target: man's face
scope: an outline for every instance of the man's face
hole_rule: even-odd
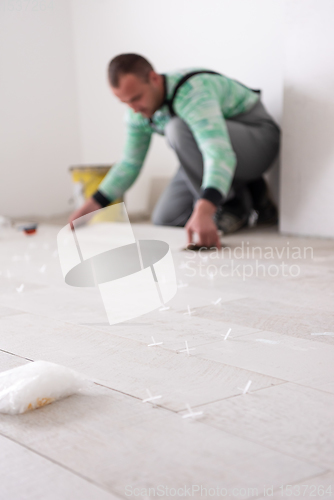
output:
[[[145,118],[150,118],[159,107],[161,103],[161,94],[160,75],[159,75],[153,71],[150,71],[148,82],[147,82],[133,74],[126,74],[120,77],[119,81],[119,85],[117,88],[111,87],[113,94],[122,102],[128,105],[136,113],[141,113]]]

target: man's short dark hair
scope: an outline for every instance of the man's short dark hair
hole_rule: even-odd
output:
[[[121,76],[129,73],[134,74],[140,78],[147,82],[149,73],[153,70],[153,67],[149,61],[140,55],[131,53],[127,53],[125,54],[121,54],[112,59],[109,64],[108,69],[108,76],[111,86],[117,88],[119,85],[119,80]]]

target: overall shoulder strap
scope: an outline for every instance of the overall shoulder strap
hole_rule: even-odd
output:
[[[195,71],[185,74],[179,81],[175,87],[172,96],[170,100],[166,100],[166,104],[168,105],[169,111],[171,116],[176,116],[176,115],[173,108],[173,103],[179,89],[187,80],[193,76],[200,74],[213,74],[223,76],[222,74],[214,71],[206,70],[201,70],[199,71]],[[261,94],[261,90],[256,89],[251,89],[243,84],[236,80],[232,80],[234,81],[246,88],[253,91],[254,92]]]
[[[202,70],[198,71],[195,71],[185,74],[179,81],[175,87],[172,96],[170,100],[166,100],[166,104],[168,105],[169,111],[171,116],[175,116],[175,113],[173,107],[173,103],[177,93],[179,89],[187,80],[193,76],[200,74],[211,74],[222,75],[219,73],[214,71],[206,70]]]

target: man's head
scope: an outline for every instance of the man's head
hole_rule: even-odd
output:
[[[116,97],[133,109],[135,113],[140,113],[147,118],[150,118],[154,113],[162,105],[164,90],[162,76],[156,73],[150,63],[143,57],[138,54],[122,54],[117,56],[110,61],[108,69],[108,75],[109,81],[112,91]]]

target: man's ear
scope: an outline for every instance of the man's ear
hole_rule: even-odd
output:
[[[154,84],[158,82],[159,76],[154,70],[151,70],[149,73],[149,81]]]

